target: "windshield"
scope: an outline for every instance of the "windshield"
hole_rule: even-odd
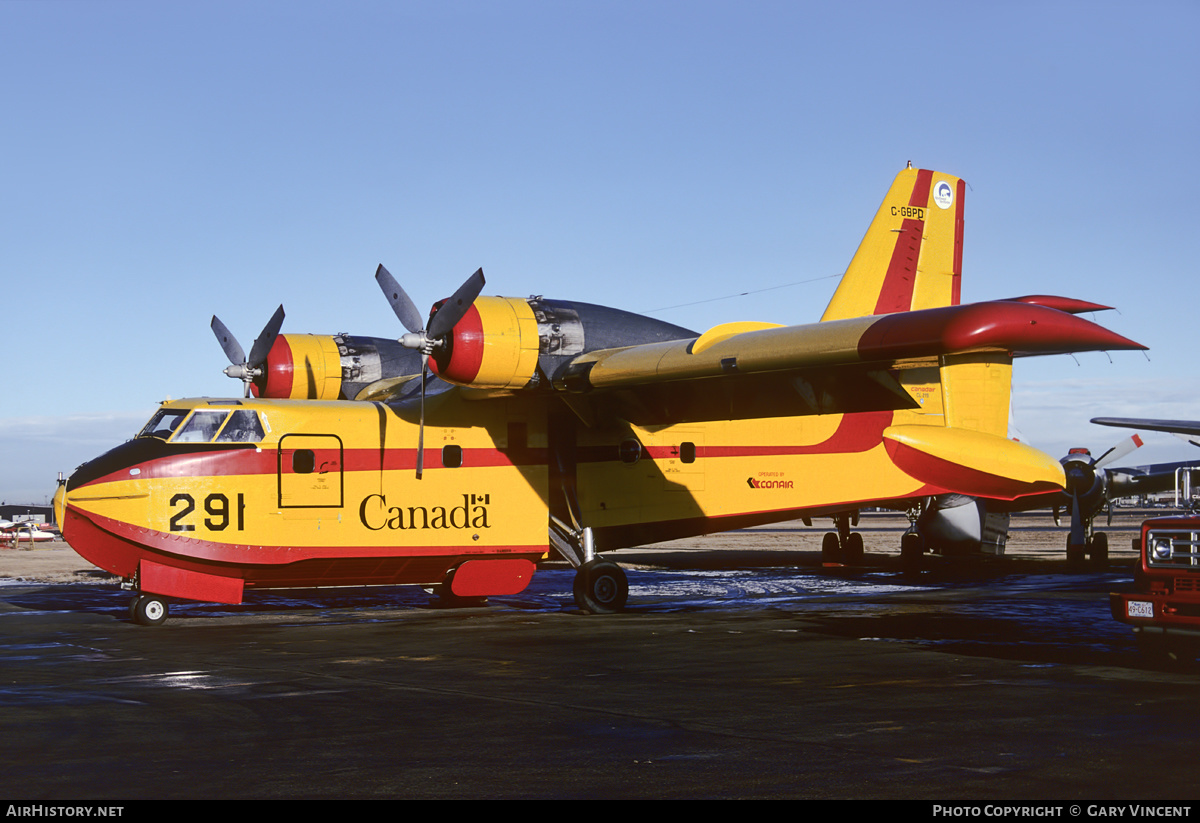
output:
[[[176,434],[171,442],[208,442],[212,440],[229,412],[223,411],[196,411],[185,425]]]
[[[233,411],[228,422],[217,438],[217,442],[257,442],[263,440],[264,432],[257,415],[254,411],[242,409]]]
[[[181,426],[182,421],[189,415],[190,409],[160,409],[140,432],[137,437],[155,437],[177,443],[196,442],[213,442],[215,437],[215,442],[247,443],[260,442],[264,437],[264,428],[255,411],[244,409],[232,410],[196,410],[186,424]]]
[[[189,411],[185,409],[160,409],[139,433],[137,437],[157,437],[164,440],[170,437]]]

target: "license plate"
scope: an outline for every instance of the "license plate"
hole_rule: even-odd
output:
[[[1127,617],[1154,618],[1153,602],[1131,600],[1127,602]]]

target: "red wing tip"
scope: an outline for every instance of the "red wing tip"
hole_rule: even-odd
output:
[[[1017,302],[1042,306],[1074,314],[1092,311],[1098,311],[1111,310],[1113,307],[1073,298],[1051,295],[1028,295],[1020,297],[1008,298],[1000,302]]]

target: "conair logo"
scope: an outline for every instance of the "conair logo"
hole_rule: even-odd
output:
[[[936,205],[942,209],[948,209],[953,203],[953,189],[947,181],[939,181],[934,188],[933,195],[933,199]]]
[[[747,482],[750,488],[755,489],[793,489],[793,481],[789,480],[761,480],[753,478],[747,478]]]

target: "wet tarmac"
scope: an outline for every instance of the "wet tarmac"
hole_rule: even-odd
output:
[[[128,621],[129,593],[102,584],[0,585],[0,795],[36,799],[357,797],[362,798],[664,798],[1187,799],[1199,793],[1193,767],[1200,674],[1191,669],[1159,670],[1139,657],[1129,630],[1109,617],[1106,592],[1130,585],[1130,565],[1095,574],[1055,563],[950,563],[912,579],[887,566],[863,570],[744,563],[733,569],[727,553],[701,564],[693,553],[690,568],[630,569],[630,610],[618,616],[583,616],[570,598],[572,571],[560,567],[539,572],[528,591],[474,608],[438,611],[416,587],[253,593],[241,607],[177,603],[166,626],[145,629]]]

